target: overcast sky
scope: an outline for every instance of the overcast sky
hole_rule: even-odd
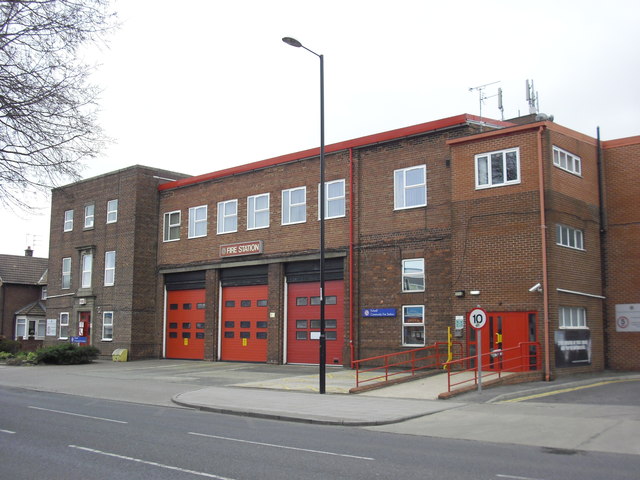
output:
[[[640,3],[636,0],[539,0],[535,1],[327,0],[249,0],[241,1],[195,0],[186,3],[166,0],[115,0],[122,26],[111,38],[109,47],[86,53],[102,65],[93,79],[103,90],[100,122],[114,143],[83,172],[86,178],[136,164],[158,167],[195,175],[319,146],[319,60],[306,50],[293,48],[280,41],[283,36],[295,37],[314,52],[325,55],[326,143],[331,143],[465,113],[480,114],[479,92],[470,88],[490,84],[484,89],[483,116],[500,119],[496,94],[502,88],[505,119],[529,113],[524,82],[533,79],[541,112],[554,115],[556,122],[595,138],[597,125],[604,140],[640,135]],[[27,245],[34,247],[36,256],[48,256],[49,213],[45,201],[39,217],[4,213],[0,217],[13,233],[3,239],[0,253],[22,254]]]

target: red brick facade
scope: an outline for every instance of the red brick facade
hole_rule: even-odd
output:
[[[79,324],[80,313],[90,314],[90,343],[100,349],[102,355],[109,356],[117,348],[129,348],[131,359],[159,356],[156,332],[156,304],[155,271],[157,243],[158,185],[170,179],[180,179],[183,175],[151,168],[136,166],[52,190],[52,208],[50,229],[49,284],[47,303],[47,318],[57,320],[56,336],[47,336],[46,343],[51,345],[80,335]],[[104,286],[105,252],[116,252],[115,282],[113,286]],[[81,288],[82,258],[83,253],[92,253],[91,288]],[[103,320],[105,312],[112,312],[114,320],[113,338],[103,338]],[[62,270],[63,258],[71,259],[70,288],[62,288]],[[117,221],[107,223],[107,202],[111,200],[117,200]],[[94,205],[94,221],[92,227],[84,228],[84,212],[87,205]],[[69,315],[68,335],[60,339],[60,316],[63,312]],[[70,231],[64,231],[65,211],[73,210],[73,225]]]
[[[606,202],[601,210],[598,144],[596,140],[547,121],[522,125],[497,122],[481,125],[478,118],[465,115],[327,146],[326,182],[343,181],[343,214],[325,220],[325,246],[332,279],[343,281],[343,328],[334,340],[342,343],[342,363],[446,340],[448,328],[478,305],[502,318],[530,318],[525,340],[539,342],[546,376],[603,369],[607,360],[613,368],[638,368],[638,356],[633,351],[639,333],[614,334],[613,302],[640,303],[637,273],[628,289],[621,288],[618,271],[635,252],[630,245],[637,234],[633,210],[626,205],[637,197],[637,172],[622,173],[637,159],[639,141],[623,146],[611,144],[602,149],[606,175]],[[290,362],[290,342],[306,338],[291,322],[307,325],[315,319],[291,320],[288,304],[288,286],[296,282],[317,282],[319,221],[318,196],[319,163],[317,149],[161,185],[154,194],[148,186],[159,181],[138,167],[54,190],[51,234],[49,318],[58,318],[62,311],[72,311],[72,323],[82,309],[94,312],[92,343],[101,347],[105,356],[115,347],[131,348],[133,358],[165,356],[168,337],[189,348],[201,340],[206,360],[225,359],[221,348],[233,323],[222,318],[222,289],[247,285],[267,285],[264,316],[257,324],[259,333],[243,340],[248,349],[261,339],[267,342],[267,363]],[[75,291],[73,297],[60,289],[62,257],[72,257],[76,276],[82,251],[95,251],[94,286],[90,292]],[[62,232],[64,212],[72,204],[78,213],[89,200],[97,205],[95,229]],[[284,191],[304,187],[306,193],[304,221],[283,225]],[[494,152],[506,159],[517,158],[517,171],[504,166],[505,183],[491,169],[489,186],[478,180],[482,155]],[[250,196],[269,194],[268,227],[251,229],[248,224]],[[169,291],[204,290],[204,321],[192,321],[195,305],[167,301]],[[100,282],[105,250],[117,249],[116,286],[104,287]],[[236,226],[231,233],[218,233],[219,203],[234,200]],[[263,250],[240,256],[222,256],[220,247],[243,242],[258,242]],[[424,262],[424,289],[414,286],[410,275],[402,276],[405,260]],[[104,203],[122,191],[118,225],[104,224]],[[114,311],[114,338],[106,345],[97,333],[102,327],[99,312]],[[190,236],[190,209],[206,206],[205,232]],[[568,154],[578,172],[554,164],[554,147]],[[165,320],[167,311],[184,309],[182,320],[169,325]],[[180,212],[180,221],[169,234],[165,224],[172,212]],[[467,327],[456,334],[466,352],[471,346]],[[625,254],[606,254],[607,285],[603,282],[603,254],[613,246]],[[417,326],[408,312],[415,307],[424,314]],[[364,311],[383,309],[387,315],[371,316]],[[604,238],[602,218],[608,221]],[[609,298],[613,289],[620,295]]]
[[[640,195],[640,136],[616,141],[605,142],[603,146],[603,166],[605,181],[605,200],[606,210],[604,239],[605,237],[606,307],[606,319],[605,328],[607,343],[607,360],[609,368],[640,370],[640,331],[625,325],[624,318],[632,319],[620,309],[625,305],[635,305],[636,322],[640,320],[640,237],[640,210],[637,205]]]

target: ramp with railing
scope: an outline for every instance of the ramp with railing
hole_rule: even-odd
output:
[[[478,369],[478,356],[474,355],[449,361],[444,364],[448,377],[448,392],[455,390],[472,388],[478,385],[480,379],[483,382],[501,378],[507,374],[541,371],[540,346],[539,342],[522,342],[517,347],[501,350],[495,350],[481,355],[481,369]]]
[[[438,372],[448,360],[461,357],[462,349],[462,344],[454,342],[451,351],[448,342],[437,342],[432,345],[415,349],[357,360],[353,362],[356,373],[356,390],[366,386],[377,387],[413,378],[430,373]]]
[[[480,373],[477,367],[478,355],[462,357],[463,344],[456,342],[437,342],[432,345],[406,351],[355,360],[354,365],[356,372],[356,386],[352,391],[360,391],[372,388],[377,388],[442,372],[447,375],[447,392],[469,390],[477,386],[480,380],[488,383],[494,380],[518,373],[541,372],[540,346],[539,342],[524,342],[513,348],[488,352],[482,355],[482,367]]]

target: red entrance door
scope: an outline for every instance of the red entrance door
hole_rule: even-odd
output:
[[[517,371],[536,370],[537,353],[535,346],[516,348],[522,343],[537,342],[537,312],[488,312],[486,325],[482,328],[481,337],[482,341],[483,369]],[[477,337],[475,329],[469,328],[468,352],[470,356],[477,355]],[[522,358],[523,355],[529,355],[529,358]],[[493,353],[485,357],[489,352]]]
[[[287,350],[287,363],[319,364],[319,335],[320,329],[319,282],[311,283],[293,283],[288,286]],[[343,280],[325,281],[325,324],[326,346],[326,364],[343,365],[344,328]]]
[[[78,331],[78,336],[81,341],[77,345],[90,345],[90,338],[91,316],[91,312],[79,312]]]
[[[255,285],[251,286],[223,287],[222,300],[221,353],[221,361],[267,362],[268,335],[268,310],[267,306],[268,290],[268,285]]]
[[[167,292],[166,354],[166,358],[187,359],[204,359],[205,329],[205,289],[196,290],[180,290]]]

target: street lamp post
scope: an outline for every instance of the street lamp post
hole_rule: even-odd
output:
[[[320,61],[320,190],[319,194],[320,212],[320,263],[319,267],[320,285],[320,327],[319,350],[319,392],[324,395],[326,388],[326,359],[325,308],[325,283],[324,274],[325,267],[324,263],[325,251],[324,225],[325,215],[325,151],[324,128],[324,56],[309,49],[296,39],[289,37],[285,37],[281,40],[287,44],[297,48],[302,48],[317,56]]]

